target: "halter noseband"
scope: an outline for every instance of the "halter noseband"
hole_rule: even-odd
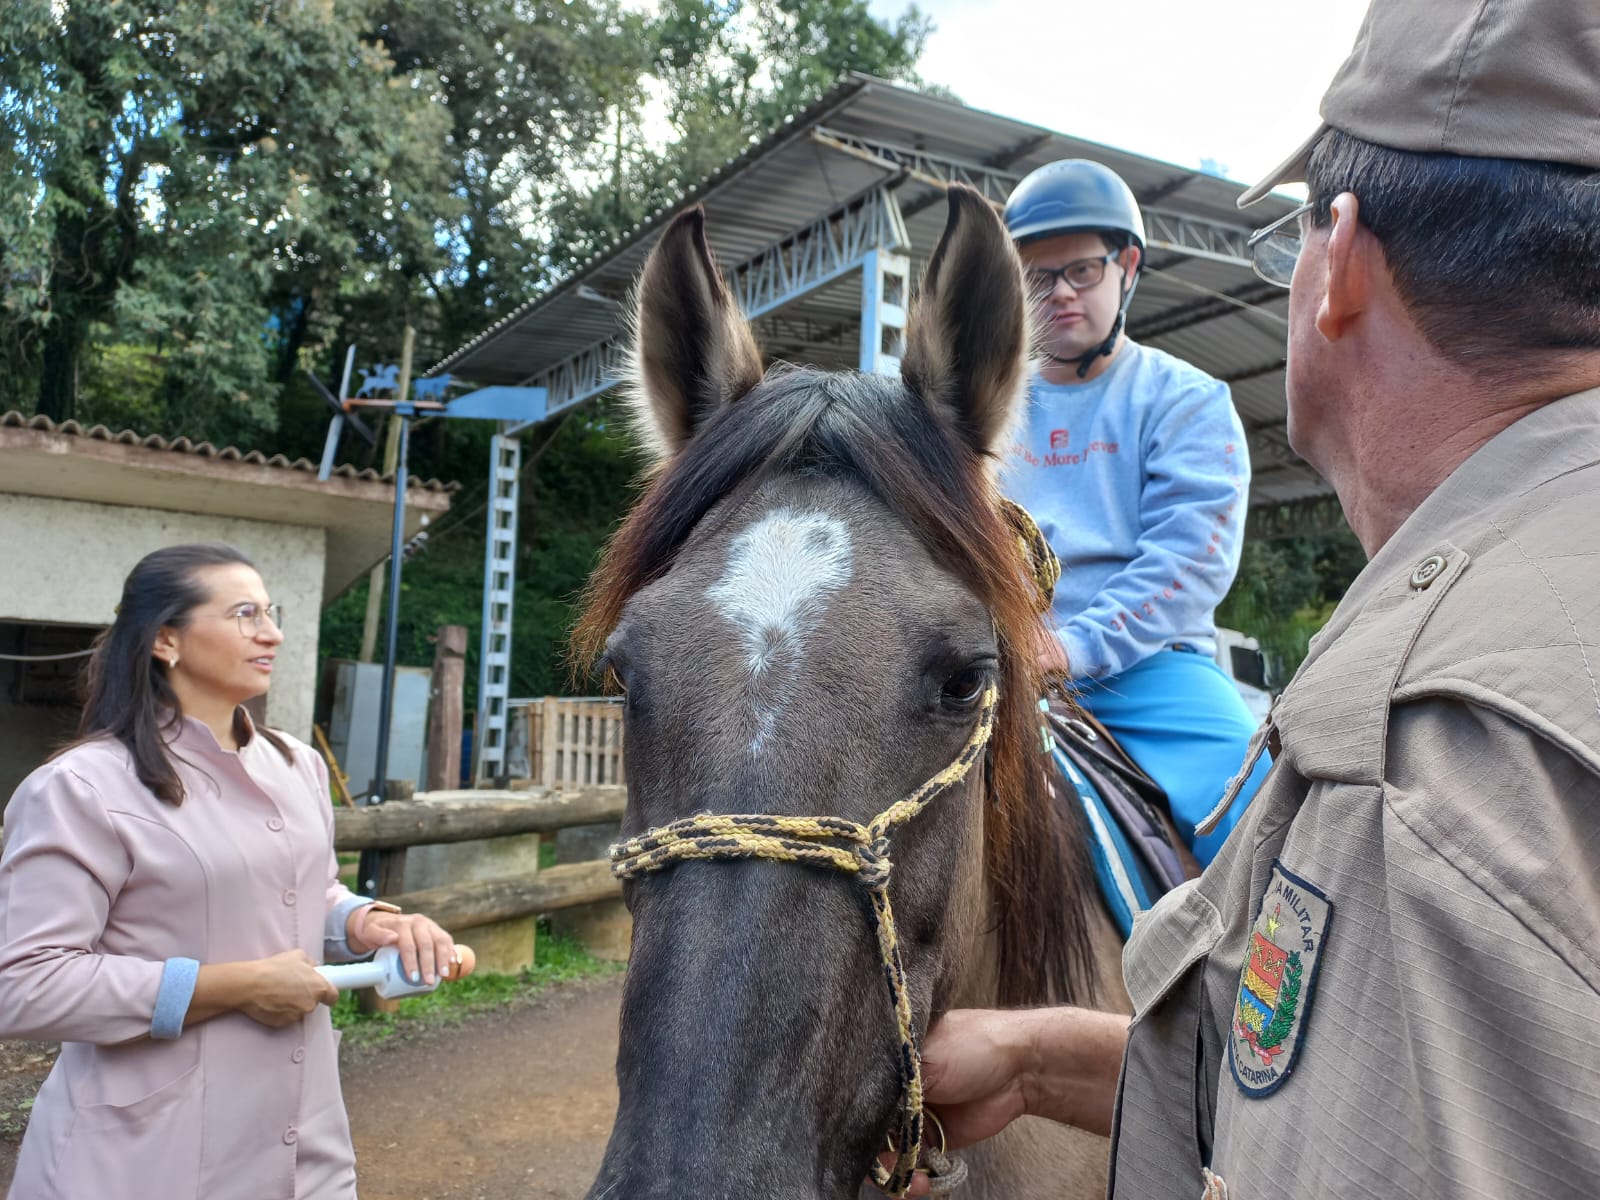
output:
[[[889,856],[891,832],[921,812],[934,798],[964,779],[983,753],[993,733],[999,693],[992,683],[983,693],[977,725],[954,761],[919,787],[864,825],[835,816],[795,817],[772,814],[698,815],[665,825],[610,847],[613,875],[631,880],[685,860],[722,861],[756,858],[821,867],[854,875],[870,896],[869,918],[875,931],[894,1012],[897,1038],[896,1062],[902,1085],[897,1122],[889,1144],[896,1164],[888,1170],[875,1160],[870,1170],[875,1184],[892,1197],[904,1197],[923,1152],[924,1106],[920,1052],[888,890],[893,864]]]

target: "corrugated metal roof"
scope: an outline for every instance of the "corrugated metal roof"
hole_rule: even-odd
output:
[[[267,456],[258,451],[242,451],[232,446],[217,447],[209,441],[196,442],[185,436],[169,440],[156,435],[144,436],[130,430],[114,432],[105,425],[85,427],[75,420],[57,423],[42,415],[29,416],[16,411],[0,413],[0,428],[20,428],[108,443],[127,445],[218,460],[317,474],[320,466],[304,458],[291,460],[281,454]],[[331,475],[338,478],[392,484],[393,476],[384,475],[373,469],[359,470],[347,464],[334,468]],[[437,492],[454,492],[460,484],[432,479],[423,480],[413,477],[408,479],[408,488]]]
[[[877,185],[890,185],[904,216],[916,278],[944,227],[943,189],[926,179],[818,142],[813,131],[878,143],[1017,177],[1060,157],[1088,157],[1103,162],[1124,177],[1144,205],[1245,231],[1289,211],[1292,201],[1272,196],[1246,217],[1235,206],[1243,185],[858,75],[849,75],[820,100],[614,244],[593,256],[572,277],[502,320],[430,369],[482,383],[521,383],[622,331],[625,301],[657,234],[674,213],[695,202],[706,206],[708,239],[724,268],[731,268]],[[1251,503],[1279,503],[1328,493],[1328,486],[1288,448],[1285,436],[1284,362],[1287,294],[1262,283],[1242,265],[1154,249],[1129,313],[1129,332],[1140,340],[1183,357],[1231,384],[1251,445],[1255,477]],[[860,282],[852,275],[835,281],[756,321],[757,334],[770,358],[852,368],[859,358]]]

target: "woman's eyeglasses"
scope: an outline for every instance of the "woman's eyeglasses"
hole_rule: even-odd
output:
[[[284,627],[284,615],[282,605],[274,603],[264,606],[248,603],[236,607],[229,615],[235,619],[242,637],[249,638],[256,636],[261,632],[264,622],[270,622],[272,626],[281,632]]]

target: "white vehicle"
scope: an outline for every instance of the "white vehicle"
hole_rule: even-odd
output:
[[[1269,712],[1273,697],[1269,687],[1269,675],[1265,657],[1256,639],[1233,629],[1217,628],[1216,662],[1234,682],[1237,689],[1257,721],[1264,721]]]

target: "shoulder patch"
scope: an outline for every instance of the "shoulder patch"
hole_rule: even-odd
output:
[[[1275,860],[1247,943],[1229,1041],[1230,1068],[1239,1087],[1247,1096],[1264,1097],[1277,1089],[1288,1078],[1302,1044],[1334,904],[1314,885],[1296,876]]]

